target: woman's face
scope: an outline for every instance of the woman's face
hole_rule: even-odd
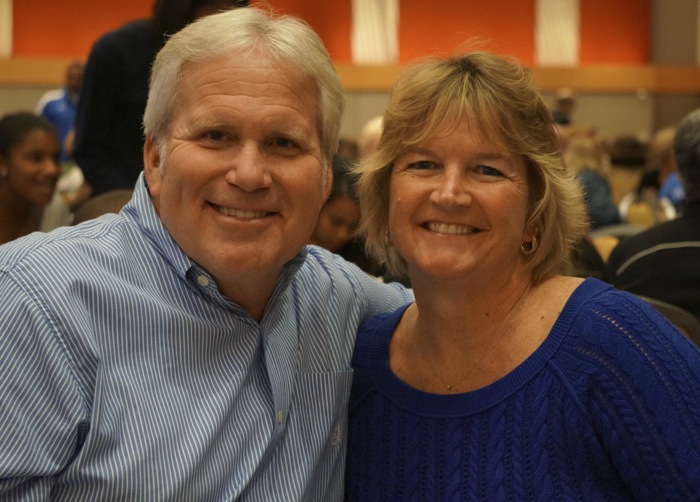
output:
[[[339,196],[330,199],[323,207],[320,212],[317,224],[312,235],[310,243],[318,245],[331,251],[336,252],[343,248],[355,235],[358,229],[360,218],[360,210],[358,202],[348,197]]]
[[[504,153],[477,134],[473,134],[466,120],[453,127],[440,131],[427,141],[403,153],[395,162],[391,177],[389,219],[389,232],[397,252],[406,260],[412,281],[422,276],[429,279],[442,278],[455,279],[466,275],[473,279],[489,280],[500,274],[509,279],[516,267],[525,265],[519,251],[521,241],[530,239],[525,226],[528,203],[528,190],[526,166],[523,160]]]
[[[56,135],[43,129],[38,128],[30,131],[17,143],[11,148],[7,159],[0,159],[0,170],[5,174],[0,181],[19,198],[38,206],[44,206],[50,202],[53,196],[58,179],[61,173],[61,168],[58,160],[60,149]]]

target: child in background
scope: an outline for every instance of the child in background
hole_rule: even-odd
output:
[[[53,126],[45,119],[29,112],[19,112],[6,115],[0,119],[0,245],[40,229],[43,207],[51,202],[61,170],[59,159],[60,147],[58,136]]]
[[[321,210],[317,223],[309,243],[323,247],[330,251],[338,253],[350,243],[358,229],[360,217],[360,209],[354,185],[354,180],[349,176],[348,172],[350,165],[350,160],[337,156],[333,160],[333,181],[331,194]]]

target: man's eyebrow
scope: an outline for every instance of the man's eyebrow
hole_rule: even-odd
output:
[[[221,128],[230,127],[230,123],[227,123],[227,121],[220,119],[215,116],[210,115],[206,115],[206,116],[194,118],[189,121],[190,127],[197,129],[217,128]]]

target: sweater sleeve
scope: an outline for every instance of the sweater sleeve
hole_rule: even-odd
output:
[[[573,327],[583,335],[569,347],[574,349],[571,379],[581,399],[580,405],[591,421],[594,430],[620,476],[637,500],[700,500],[700,349],[647,304],[630,294],[614,290],[610,290],[584,306]]]

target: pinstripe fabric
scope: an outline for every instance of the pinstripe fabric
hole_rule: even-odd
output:
[[[163,228],[140,180],[133,199],[121,213],[48,234],[36,234],[0,247],[0,500],[169,500],[192,501],[225,500],[265,501],[341,499],[345,457],[346,409],[352,374],[349,366],[357,324],[372,313],[396,308],[410,299],[405,291],[373,281],[354,267],[318,248],[309,248],[287,265],[260,324],[220,294],[212,278],[184,255]]]

